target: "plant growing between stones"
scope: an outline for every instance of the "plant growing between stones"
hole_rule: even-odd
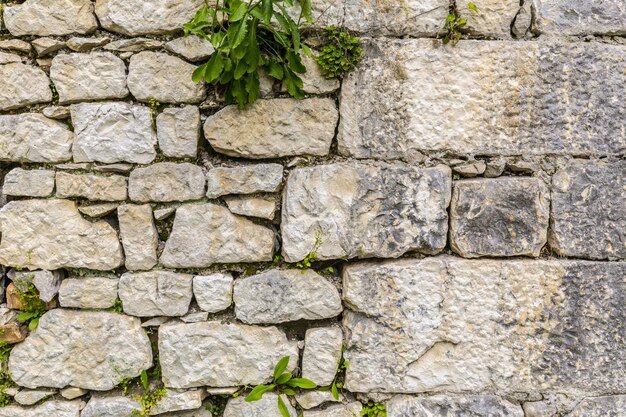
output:
[[[342,78],[348,73],[354,69],[363,56],[363,49],[361,48],[359,38],[352,35],[348,32],[340,30],[334,26],[330,26],[323,30],[324,44],[321,46],[319,55],[315,59],[321,70],[323,75],[327,78]]]
[[[55,84],[51,82],[50,87],[50,88],[52,92],[52,99],[51,104],[54,105],[58,105],[59,103],[59,95],[57,90]]]
[[[463,17],[461,9],[458,6],[456,0],[449,0],[448,13],[443,29],[444,33],[443,43],[445,44],[452,43],[452,45],[456,45],[461,38],[462,34],[461,30],[467,23],[467,18]],[[467,3],[467,9],[475,13],[479,12],[478,7],[472,2]]]
[[[337,367],[337,372],[333,381],[331,385],[327,387],[323,387],[319,388],[319,391],[326,391],[330,390],[335,400],[339,400],[339,392],[343,387],[345,379],[345,373],[348,367],[348,362],[343,355],[346,349],[346,345],[343,343],[342,350],[342,354]]]
[[[16,386],[8,372],[7,365],[9,356],[13,346],[5,342],[1,342],[0,345],[0,407],[5,407],[11,402],[12,398],[7,392],[8,389]]]
[[[20,291],[19,294],[20,301],[23,307],[21,312],[17,317],[18,321],[28,324],[28,329],[31,331],[35,330],[38,326],[39,320],[46,312],[46,304],[41,300],[38,292],[34,285],[30,284],[25,292]]]
[[[114,303],[112,307],[111,306],[111,311],[113,311],[119,314],[123,314],[124,310],[123,309],[123,305],[121,299],[117,298]]]
[[[387,413],[385,404],[383,403],[373,402],[371,401],[364,405],[360,413],[364,417],[386,417]]]
[[[158,101],[153,97],[152,96],[149,100],[150,112],[150,117],[152,125],[152,126],[156,131],[156,119],[158,115],[160,109],[161,103]]]

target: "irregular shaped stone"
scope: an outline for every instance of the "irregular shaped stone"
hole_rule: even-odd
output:
[[[283,270],[274,269],[248,277],[235,280],[234,289],[235,316],[244,323],[253,324],[268,324],[295,321],[302,319],[315,320],[331,318],[340,314],[342,310],[341,299],[337,289],[334,285],[312,270]]]
[[[78,52],[87,52],[93,49],[98,47],[103,46],[111,42],[111,38],[106,37],[88,38],[78,37],[73,37],[68,39],[66,43],[67,47],[72,50]]]
[[[120,279],[118,287],[118,294],[124,306],[124,310],[126,314],[142,317],[161,316],[181,316],[187,313],[192,296],[192,276],[165,271],[152,271],[139,273],[124,273]]]
[[[212,313],[224,310],[231,306],[233,298],[233,275],[224,273],[216,273],[211,275],[201,276],[194,276],[193,281],[193,292],[199,307],[204,311]]]
[[[273,220],[276,212],[276,201],[272,198],[238,196],[236,197],[226,197],[225,200],[228,207],[232,213],[251,217],[256,217]]]
[[[119,223],[120,233],[126,259],[125,263],[127,270],[148,270],[155,266],[157,262],[158,233],[153,221],[153,215],[151,205],[137,205],[125,204],[117,208]]]
[[[50,102],[52,99],[52,92],[49,86],[50,82],[46,74],[40,69],[33,66],[20,63],[8,63],[10,64],[0,65],[0,111],[4,111],[16,109],[40,103]]]
[[[0,231],[2,235],[0,246],[0,264],[14,266],[52,270],[63,268],[83,268],[99,270],[110,270],[121,266],[123,262],[122,250],[115,230],[106,222],[90,222],[82,218],[73,201],[56,199],[48,200],[34,200],[11,201],[0,210]]]
[[[298,361],[298,352],[297,343],[288,341],[284,333],[274,327],[259,327],[234,324],[223,324],[217,321],[187,324],[169,324],[159,327],[159,351],[164,385],[171,388],[189,388],[202,386],[219,387],[227,387],[243,385],[256,385],[267,382],[272,378],[274,366],[283,356],[291,356],[289,370],[293,370]]]
[[[216,263],[234,263],[271,261],[273,257],[275,241],[273,231],[243,218],[233,215],[224,207],[209,203],[182,206],[177,209],[172,232],[167,241],[160,261],[163,266],[169,268],[198,268],[207,267]]]
[[[29,335],[25,341],[13,348],[9,360],[9,370],[13,379],[18,385],[30,388],[43,387],[63,388],[69,385],[76,387],[95,390],[110,390],[123,379],[137,376],[152,365],[152,353],[149,339],[141,327],[139,319],[111,312],[95,312],[55,309],[46,313],[40,320],[37,330]],[[49,340],[55,340],[54,345]]]
[[[80,388],[70,387],[68,388],[62,389],[60,393],[63,398],[70,400],[86,395],[89,391]]]
[[[266,158],[275,158],[302,154],[323,156],[329,153],[332,140],[334,136],[338,118],[338,113],[334,100],[327,98],[313,98],[304,100],[286,99],[260,100],[240,111],[236,105],[228,106],[208,118],[204,125],[205,137],[215,151],[231,156],[257,159]]]
[[[118,203],[104,203],[100,204],[96,204],[79,206],[78,209],[80,213],[84,214],[89,217],[96,218],[102,217],[114,211],[119,207]]]
[[[215,50],[210,41],[194,35],[189,35],[191,36],[180,37],[166,43],[164,48],[167,50],[181,56],[187,60],[193,62],[204,60],[210,57]]]
[[[13,36],[23,36],[27,35],[46,36],[56,35],[60,36],[75,33],[83,34],[95,31],[98,25],[93,12],[93,3],[89,0],[26,0],[23,4],[4,5],[3,17],[6,27]]]
[[[169,217],[176,212],[176,207],[165,207],[165,208],[154,210],[154,216],[155,220],[160,221],[165,219]]]
[[[232,398],[229,400],[224,411],[224,417],[285,417],[279,410],[277,404],[277,394],[271,392],[263,395],[263,396],[260,400],[252,402],[245,402],[245,397]],[[290,403],[288,397],[284,396],[282,398],[286,406],[290,417],[297,417],[297,412]]]
[[[14,399],[18,404],[23,405],[33,405],[40,401],[53,395],[58,391],[54,390],[20,390],[14,397]]]
[[[335,399],[331,391],[309,390],[311,391],[304,391],[296,396],[296,401],[303,409],[308,410],[319,406],[325,403],[330,402],[339,402],[343,401],[343,396],[340,392],[340,396],[339,401]]]
[[[158,115],[156,120],[157,132],[159,147],[165,156],[176,158],[195,158],[197,155],[197,151],[200,134],[200,114],[199,109],[195,106],[186,106],[182,108],[167,108]]]
[[[108,44],[103,48],[106,50],[121,52],[140,52],[146,50],[150,50],[157,49],[163,46],[163,42],[158,40],[147,38],[133,38],[129,39],[119,39]],[[127,55],[132,57],[132,54]]]
[[[347,403],[349,404],[334,405],[330,406],[323,410],[311,411],[306,411],[303,413],[303,417],[355,417],[361,415],[362,405],[358,402]]]
[[[192,74],[196,67],[176,57],[163,53],[144,51],[132,56],[130,60],[128,77],[127,81],[128,87],[135,98],[141,101],[148,101],[153,98],[162,103],[200,103],[206,96],[204,82],[196,83],[192,81]]]
[[[199,409],[202,405],[202,401],[206,396],[205,389],[184,391],[177,390],[167,389],[164,397],[157,401],[156,405],[150,410],[150,415],[158,415],[166,413],[187,410],[194,410]]]
[[[59,291],[63,274],[61,271],[48,271],[44,270],[38,271],[20,271],[13,269],[8,272],[7,276],[11,279],[21,292],[27,292],[30,286],[33,285],[37,290],[39,294],[39,298],[46,303],[52,301]]]
[[[448,228],[447,208],[450,201],[451,173],[449,168],[444,166],[422,169],[401,163],[348,162],[294,169],[289,176],[283,201],[281,230],[283,241],[283,255],[288,263],[303,260],[310,252],[315,252],[318,259],[331,259],[361,257],[397,257],[409,251],[436,253],[445,247]]]
[[[63,172],[56,172],[56,195],[60,198],[73,198],[77,197],[95,201],[122,201],[127,199],[127,178],[119,175],[113,175],[107,176],[88,174],[74,174]]]
[[[522,406],[524,413],[524,417],[551,417],[557,415],[558,409],[556,405],[552,403],[548,400],[542,401],[524,402]]]
[[[180,163],[160,162],[144,168],[137,168],[132,171],[129,178],[129,196],[131,200],[141,202],[148,202],[152,201],[163,202],[195,200],[200,199],[204,196],[205,184],[206,180],[203,171],[199,166],[189,163]]]
[[[345,388],[353,392],[381,392],[408,393],[452,391],[513,393],[518,392],[621,392],[626,384],[620,372],[626,361],[624,338],[626,322],[624,304],[626,263],[527,260],[507,261],[490,260],[470,261],[447,257],[355,264],[344,269],[343,301],[352,309],[344,312],[347,349],[344,354],[350,365],[347,370]]]
[[[19,55],[11,53],[0,52],[0,65],[14,63],[21,63],[22,59]]]
[[[21,342],[27,337],[28,333],[27,327],[16,322],[12,322],[0,325],[0,343],[7,344],[13,344]]]
[[[107,277],[84,277],[80,278],[67,278],[62,281],[59,292],[59,303],[61,307],[87,309],[106,309],[113,306],[118,296],[118,279]]]
[[[120,163],[115,164],[93,166],[92,170],[100,172],[109,172],[126,173],[132,170],[134,166],[132,164]]]
[[[459,165],[453,167],[453,172],[463,177],[471,178],[475,177],[484,173],[486,169],[486,165],[484,161],[473,161],[475,162],[466,163]]]
[[[0,115],[0,161],[29,162],[49,163],[62,162],[71,159],[71,150],[75,135],[64,124],[57,122],[35,113],[25,113],[17,115]]]
[[[450,237],[452,249],[461,256],[468,258],[487,256],[529,256],[538,257],[547,240],[550,204],[549,191],[542,181],[535,178],[511,177],[507,178],[467,180],[454,182],[450,214]]]
[[[70,110],[68,107],[58,106],[48,106],[42,110],[42,114],[47,117],[56,120],[70,118]]]
[[[343,339],[343,333],[341,328],[333,327],[328,328],[314,328],[306,331],[305,340],[305,346],[302,364],[302,377],[312,380],[319,386],[330,386],[333,382],[338,370],[338,366],[342,355]]]
[[[81,404],[80,401],[71,402],[61,401],[48,401],[36,407],[23,407],[14,405],[10,405],[0,408],[0,417],[52,417],[79,417]]]
[[[0,41],[0,49],[14,50],[25,53],[31,53],[31,47],[30,43],[23,41],[19,39],[5,39]]]
[[[193,0],[182,2],[175,0],[158,0],[147,3],[142,0],[97,0],[95,10],[102,27],[109,31],[120,33],[131,36],[144,35],[150,34],[155,35],[168,34],[181,30],[183,24],[192,19],[199,8],[204,5],[203,0]]]
[[[136,401],[130,398],[121,396],[119,397],[106,397],[102,398],[92,397],[87,404],[81,413],[81,417],[128,417],[133,415],[133,413],[138,413],[142,411],[141,405]]]
[[[623,67],[626,59],[622,46],[596,43],[522,42],[505,43],[489,41],[461,42],[454,48],[443,47],[439,41],[428,39],[378,40],[367,42],[364,61],[343,81],[338,136],[339,152],[343,155],[361,158],[397,159],[413,160],[422,152],[447,152],[459,155],[531,155],[554,154],[574,155],[589,154],[595,155],[622,154],[626,148],[626,109],[621,104],[626,98],[626,91],[621,88]],[[464,91],[452,96],[449,91]],[[566,74],[561,68],[572,69]],[[465,80],[475,80],[468,85]]]
[[[283,167],[279,164],[258,164],[254,165],[247,165],[232,167],[219,167],[210,169],[207,178],[208,182],[207,189],[207,198],[215,198],[229,194],[249,194],[257,192],[276,192],[281,187],[283,176]]]
[[[495,417],[525,417],[521,407],[506,400],[495,396],[487,395],[435,395],[428,397],[394,396],[387,404],[387,415],[390,417],[441,417],[453,415],[457,416],[478,417],[486,416]]]
[[[551,0],[547,1],[533,1],[536,17],[536,28],[539,33],[552,35],[586,35],[590,34],[605,35],[626,35],[626,4],[620,0]]]
[[[123,98],[129,94],[126,84],[126,65],[121,59],[109,52],[94,52],[88,54],[76,53],[56,55],[52,61],[50,76],[58,91],[60,104],[68,104],[83,101]]]
[[[107,163],[124,162],[143,164],[149,164],[156,158],[155,146],[157,141],[156,134],[152,128],[150,109],[143,106],[135,106],[125,103],[112,102],[108,103],[83,103],[71,105],[72,122],[74,126],[76,135],[76,141],[73,147],[74,162],[90,162],[94,161]]]
[[[306,69],[305,73],[300,75],[303,82],[303,92],[310,94],[329,94],[334,92],[340,88],[340,81],[335,78],[328,79],[324,77],[320,68],[314,58],[303,55],[302,62]]]
[[[566,414],[566,417],[601,417],[610,416],[623,417],[626,409],[626,395],[612,395],[610,396],[605,396],[586,398],[579,402],[576,406],[570,413]]]
[[[48,55],[61,49],[65,47],[65,42],[50,38],[45,37],[43,38],[39,38],[32,41],[32,45],[37,53],[38,56],[43,56]]]
[[[209,313],[207,312],[201,311],[199,312],[192,312],[188,313],[184,316],[180,317],[180,320],[186,323],[194,323],[207,321]]]
[[[26,170],[19,168],[15,168],[7,173],[4,179],[4,184],[1,192],[6,195],[16,196],[37,197],[48,197],[54,192],[54,183],[55,173],[51,170]]]
[[[570,163],[558,171],[553,177],[551,216],[550,245],[559,255],[595,259],[626,259],[626,161],[611,162],[578,160]]]

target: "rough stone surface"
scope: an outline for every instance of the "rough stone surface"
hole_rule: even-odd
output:
[[[324,278],[312,270],[283,270],[274,269],[248,277],[235,280],[234,289],[235,316],[244,323],[253,324],[266,324],[296,321],[301,319],[314,320],[331,318],[340,314],[342,310],[341,299],[336,287]]]
[[[59,303],[61,307],[87,309],[106,309],[112,307],[117,298],[118,292],[118,279],[107,277],[83,277],[81,278],[67,278],[62,281],[59,292]]]
[[[0,65],[8,64],[13,63],[21,63],[22,59],[19,55],[11,53],[1,52],[0,53]]]
[[[200,386],[227,387],[249,384],[256,385],[269,381],[273,374],[274,367],[280,358],[287,355],[291,357],[289,370],[293,370],[297,363],[298,352],[297,343],[288,341],[283,332],[274,327],[258,327],[216,322],[205,322],[188,324],[170,324],[159,327],[159,351],[164,383],[169,388],[188,388]]]
[[[165,271],[153,271],[137,273],[125,273],[120,279],[118,287],[119,296],[124,306],[124,313],[141,317],[164,316],[181,316],[187,313],[192,296],[192,276]]]
[[[182,2],[178,0],[156,0],[148,3],[143,0],[97,0],[95,10],[102,26],[107,30],[132,36],[153,34],[152,35],[168,34],[181,30],[183,24],[192,19],[199,8],[205,3],[201,0],[191,0]]]
[[[210,57],[215,50],[210,41],[194,35],[184,37],[180,37],[166,43],[164,48],[169,51],[181,56],[187,60],[193,62],[204,60]]]
[[[467,258],[486,256],[531,256],[538,257],[547,240],[550,204],[549,190],[541,180],[533,178],[499,178],[456,181],[453,189],[450,213],[450,237],[452,249],[461,256]]]
[[[163,266],[170,268],[200,268],[209,266],[215,263],[234,263],[271,261],[274,253],[274,233],[271,229],[255,224],[248,220],[231,214],[226,208],[213,204],[195,204],[183,206],[177,209],[172,231],[166,243],[164,251],[160,259]]]
[[[326,391],[313,390],[309,391],[305,391],[297,395],[296,398],[297,403],[304,409],[307,410],[317,407],[325,403],[332,402],[339,402],[343,401],[343,396],[340,392],[339,400],[335,399],[331,391]]]
[[[303,82],[303,92],[310,94],[329,94],[334,92],[340,88],[340,81],[334,78],[328,79],[323,76],[320,68],[314,58],[304,55],[302,61],[307,70],[306,73],[300,75]]]
[[[205,137],[216,151],[230,156],[252,158],[252,159],[273,158],[295,155],[328,155],[339,115],[333,99],[317,98],[303,100],[289,99],[260,100],[241,112],[235,105],[226,107],[207,119],[204,125]]]
[[[42,112],[43,115],[49,118],[57,120],[65,119],[70,117],[70,110],[68,107],[58,106],[49,106],[43,109]]]
[[[421,397],[399,396],[393,397],[387,404],[387,413],[388,417],[442,417],[446,416],[481,417],[485,416],[494,417],[525,417],[521,407],[508,401],[495,396],[485,395],[465,395],[461,396],[435,395],[430,397]]]
[[[251,217],[265,218],[263,219],[273,220],[276,212],[277,204],[274,198],[255,197],[243,196],[238,196],[234,197],[226,197],[225,200],[228,207],[232,213]]]
[[[36,332],[32,332],[25,341],[13,348],[9,360],[9,370],[13,379],[17,384],[30,388],[44,387],[63,388],[69,385],[76,387],[95,390],[110,390],[123,379],[137,376],[152,365],[152,354],[149,340],[140,325],[139,319],[108,312],[91,312],[57,309],[47,312],[40,320]]]
[[[166,389],[165,397],[161,398],[150,411],[150,415],[161,415],[165,413],[187,410],[194,410],[200,408],[202,405],[202,401],[206,395],[204,389],[196,390],[183,391],[168,389]]]
[[[2,235],[0,246],[0,264],[6,265],[53,270],[64,268],[85,268],[97,270],[109,270],[119,267],[123,262],[122,250],[115,230],[105,222],[92,223],[82,218],[76,207],[76,202],[65,200],[53,199],[51,200],[31,200],[13,201],[4,206],[0,211],[0,231]]]
[[[550,245],[560,255],[596,259],[626,259],[626,160],[613,163],[580,160],[571,162],[556,173],[552,180],[551,232]]]
[[[14,36],[37,35],[35,36],[66,35],[74,33],[84,34],[94,31],[97,27],[97,22],[93,12],[93,3],[89,0],[27,0],[23,3],[4,6],[3,16],[6,27]]]
[[[49,87],[50,82],[46,74],[40,69],[36,67],[20,63],[8,63],[10,64],[0,65],[0,111],[5,111],[28,106],[35,104],[49,102],[52,100],[52,92]]]
[[[44,37],[35,40],[31,43],[36,52],[39,57],[43,56],[48,55],[61,49],[65,47],[65,42],[50,38]]]
[[[194,276],[193,281],[193,292],[199,307],[204,311],[212,313],[224,310],[231,306],[233,299],[233,275],[225,273],[216,273],[211,275],[201,276]]]
[[[63,274],[61,271],[48,271],[44,270],[38,271],[19,271],[15,269],[11,269],[7,275],[19,289],[22,292],[26,292],[31,284],[38,290],[40,299],[47,303],[53,300],[59,291]]]
[[[128,87],[135,98],[141,101],[147,101],[153,98],[162,103],[197,103],[203,100],[206,95],[203,83],[194,83],[191,76],[196,67],[176,57],[162,53],[145,51],[134,55],[130,59],[128,79]]]
[[[5,175],[2,191],[5,195],[35,197],[47,197],[51,195],[54,190],[54,183],[55,173],[51,170],[26,170],[19,168],[15,168]]]
[[[31,49],[30,43],[23,41],[19,39],[5,39],[0,41],[0,49],[12,50],[25,53],[30,53]]]
[[[332,405],[328,407],[323,410],[311,411],[306,411],[303,413],[303,417],[356,417],[361,415],[362,405],[358,402],[352,402],[352,403],[337,405]]]
[[[249,194],[257,192],[276,192],[282,183],[283,173],[283,167],[279,164],[258,164],[233,167],[221,167],[210,169],[207,178],[208,182],[207,187],[207,197],[214,198],[229,194]]]
[[[24,113],[17,115],[0,115],[0,161],[29,162],[35,162],[48,163],[63,162],[71,159],[71,150],[75,135],[63,124],[34,113]]]
[[[349,265],[343,272],[343,298],[351,310],[344,311],[347,348],[345,355],[350,364],[346,376],[346,389],[355,392],[384,392],[407,393],[447,391],[494,392],[533,392],[552,391],[621,392],[626,384],[621,371],[624,366],[624,301],[626,264],[579,261],[534,261],[460,260],[456,258],[441,257],[421,260],[407,260]]]
[[[125,265],[128,270],[148,270],[155,266],[157,262],[158,235],[153,220],[153,213],[150,205],[138,205],[124,204],[117,208],[119,223],[120,233],[125,255]]]
[[[445,248],[448,225],[447,207],[450,201],[451,173],[449,168],[443,166],[426,169],[421,169],[400,163],[376,163],[350,162],[294,169],[290,174],[283,200],[281,231],[283,240],[283,255],[288,262],[300,261],[313,251],[319,259],[329,259],[361,257],[397,257],[409,251],[437,252]]]
[[[147,202],[151,201],[162,202],[195,200],[200,199],[204,196],[205,184],[205,175],[200,167],[190,163],[180,163],[162,162],[143,168],[137,168],[131,172],[129,179],[129,196],[131,200],[141,202]]]
[[[60,391],[61,396],[66,399],[70,400],[78,398],[87,394],[89,391],[80,388],[70,387],[64,389]]]
[[[21,390],[14,396],[14,400],[19,404],[24,405],[33,405],[42,400],[55,394],[57,390]]]
[[[224,413],[224,417],[284,417],[279,410],[277,404],[277,394],[269,392],[265,394],[260,400],[253,402],[246,402],[244,397],[233,398],[228,401]],[[297,412],[291,405],[286,397],[282,398],[288,410],[290,417],[297,417]]]
[[[626,35],[626,4],[621,0],[545,0],[543,1],[534,1],[533,4],[536,10],[536,28],[541,34],[556,35],[583,35],[588,34],[611,35]]]
[[[57,55],[52,61],[50,72],[50,78],[55,83],[59,96],[59,101],[62,105],[82,101],[124,98],[129,94],[126,85],[126,65],[121,59],[109,52],[94,52],[89,54],[74,53]]]
[[[555,154],[622,154],[626,148],[626,108],[620,104],[626,99],[622,76],[626,57],[622,46],[597,43],[520,42],[467,41],[449,49],[434,39],[379,40],[367,42],[365,59],[343,83],[341,99],[341,119],[338,136],[340,154],[361,158],[412,159],[422,151],[445,151],[456,154],[504,155]]]
[[[150,112],[149,108],[141,106],[135,106],[125,103],[112,102],[108,103],[87,103],[75,104],[71,106],[71,115],[76,135],[76,141],[73,148],[74,162],[90,162],[94,161],[107,163],[124,162],[143,164],[151,163],[156,157],[155,145],[157,141],[156,134],[152,129]]]
[[[23,407],[14,405],[10,405],[0,409],[0,417],[52,417],[79,417],[81,404],[80,401],[69,402],[63,401],[48,401],[36,407]],[[102,417],[106,416],[98,416]]]
[[[56,193],[57,197],[62,198],[79,197],[94,201],[122,201],[127,199],[127,181],[126,177],[118,175],[113,175],[107,176],[88,174],[74,174],[63,172],[56,172]]]
[[[99,204],[83,205],[78,207],[79,212],[89,217],[96,218],[102,217],[116,210],[120,203],[101,203]]]
[[[83,38],[85,37],[73,37],[66,41],[67,47],[72,50],[78,52],[87,52],[95,48],[108,44],[112,40],[107,37]]]
[[[302,364],[302,377],[312,380],[319,386],[327,386],[331,385],[337,373],[339,362],[342,356],[343,334],[341,328],[334,327],[330,328],[315,328],[307,330],[305,338],[305,346]]]
[[[133,415],[133,412],[141,412],[142,409],[140,404],[131,398],[121,397],[108,397],[102,398],[92,397],[83,410],[82,409],[81,417],[128,417]]]
[[[195,158],[197,154],[201,126],[200,119],[200,113],[197,107],[193,106],[188,106],[181,108],[167,108],[157,116],[156,122],[159,147],[165,156],[176,158]]]
[[[149,38],[132,38],[130,39],[122,39],[114,41],[104,46],[104,49],[107,50],[121,52],[140,52],[146,50],[150,50],[157,49],[163,46],[163,42],[161,41]],[[125,59],[133,55],[127,53]]]
[[[576,407],[571,412],[566,415],[568,417],[622,417],[626,414],[626,395],[615,395],[611,396],[604,396],[592,398],[586,398],[576,405]]]

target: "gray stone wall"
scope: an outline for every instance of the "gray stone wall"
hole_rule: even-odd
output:
[[[263,83],[263,99],[243,111],[225,105],[214,88],[190,81],[195,66],[214,51],[200,38],[182,38],[181,25],[192,17],[202,0],[26,0],[3,4],[0,25],[0,267],[4,303],[0,307],[0,340],[14,346],[3,366],[17,385],[3,390],[14,399],[0,410],[0,417],[130,417],[141,408],[135,397],[143,391],[133,379],[158,364],[160,375],[150,372],[152,385],[164,384],[167,393],[151,412],[166,417],[214,417],[208,407],[225,394],[225,417],[280,417],[273,392],[250,404],[234,393],[241,387],[267,383],[279,358],[290,356],[290,370],[323,386],[332,384],[342,352],[348,363],[339,402],[328,391],[300,393],[286,406],[293,417],[354,417],[368,401],[385,402],[388,417],[626,417],[626,3],[622,0],[474,0],[481,13],[469,19],[467,38],[453,47],[436,38],[447,13],[447,0],[312,0],[318,25],[339,24],[361,34],[366,56],[355,71],[342,81],[324,80],[311,60],[304,80],[305,100],[288,99],[279,85]],[[15,319],[23,306],[15,292],[34,284],[48,310],[30,332]]]

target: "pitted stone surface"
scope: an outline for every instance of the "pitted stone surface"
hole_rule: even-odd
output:
[[[29,335],[25,341],[13,348],[9,360],[9,370],[14,381],[18,384],[29,388],[44,387],[64,388],[69,385],[80,388],[96,390],[110,390],[123,379],[137,376],[152,365],[152,354],[149,339],[141,327],[139,319],[110,312],[92,312],[55,309],[46,313],[40,320],[37,330]]]
[[[303,417],[354,417],[359,416],[362,409],[362,404],[358,402],[354,402],[345,404],[337,405],[333,405],[329,406],[323,410],[307,411],[303,411]]]
[[[174,415],[173,412],[188,410],[196,410],[202,407],[202,401],[206,396],[204,389],[186,390],[180,390],[166,389],[165,396],[157,401],[156,405],[150,410],[150,415],[163,415],[167,413],[165,417]]]
[[[8,64],[13,63],[21,63],[22,61],[22,57],[16,54],[3,52],[0,51],[0,65]]]
[[[450,415],[468,417],[481,417],[485,416],[494,417],[524,417],[524,413],[521,406],[517,405],[499,397],[488,395],[435,395],[428,397],[421,397],[399,396],[393,397],[387,404],[387,413],[388,417],[442,417]]]
[[[74,135],[65,125],[35,113],[24,113],[17,115],[0,115],[0,161],[29,162],[51,163],[67,161],[71,159],[71,151]]]
[[[118,279],[107,277],[79,277],[77,278],[67,278],[62,281],[59,292],[59,302],[62,307],[88,309],[106,309],[112,307],[117,298],[118,292]]]
[[[263,395],[263,396],[260,400],[253,402],[246,402],[244,397],[232,398],[229,400],[224,411],[224,417],[284,417],[279,410],[277,404],[277,394],[271,392]],[[297,417],[297,412],[291,405],[287,397],[283,396],[283,401],[287,408],[290,417]]]
[[[221,323],[213,321],[188,324],[169,324],[159,327],[159,352],[165,386],[173,388],[188,388],[200,386],[219,387],[228,387],[244,385],[256,385],[270,381],[275,364],[284,356],[291,356],[289,371],[293,370],[297,363],[298,352],[297,343],[288,341],[284,333],[274,327],[260,327]]]
[[[207,198],[215,198],[229,194],[249,194],[257,192],[277,192],[282,183],[283,175],[283,167],[279,164],[258,164],[254,165],[246,165],[234,167],[218,167],[209,170],[207,177],[208,182],[207,187]]]
[[[271,198],[244,196],[233,196],[224,198],[229,209],[232,213],[252,217],[256,217],[273,220],[277,209],[277,203],[275,199],[270,197]]]
[[[107,223],[102,221],[93,223],[83,219],[76,207],[76,203],[68,200],[53,199],[49,200],[29,200],[13,201],[5,205],[0,211],[0,231],[2,238],[0,245],[0,264],[6,265],[53,270],[64,268],[85,268],[97,270],[109,270],[119,267],[123,262],[122,250],[115,230]]]
[[[52,38],[42,37],[44,38],[39,38],[31,42],[32,45],[39,57],[49,55],[65,47],[65,42],[61,41]]]
[[[55,83],[59,96],[59,101],[62,105],[82,101],[124,98],[129,94],[126,85],[126,65],[121,59],[109,52],[95,52],[88,54],[74,53],[57,55],[52,61],[50,72],[50,78]]]
[[[302,377],[312,380],[319,386],[330,386],[333,382],[337,373],[340,360],[342,355],[343,337],[342,329],[337,327],[329,328],[314,328],[307,330],[305,337],[305,346],[302,364]]]
[[[158,233],[153,220],[153,212],[150,205],[140,205],[124,204],[117,208],[120,233],[125,255],[125,265],[128,270],[149,270],[157,264]]]
[[[621,35],[626,34],[626,4],[621,0],[545,0],[541,1],[533,1],[536,15],[536,29],[543,34],[552,35],[583,35],[588,34]]]
[[[126,273],[119,279],[118,292],[126,314],[142,317],[163,316],[181,316],[187,313],[192,296],[192,275],[164,271],[152,271],[137,273]]]
[[[356,71],[347,77],[342,88],[338,141],[340,154],[361,158],[403,159],[412,160],[422,151],[490,155],[547,154],[623,154],[626,149],[626,108],[621,104],[626,98],[622,76],[626,58],[622,46],[595,43],[521,42],[466,41],[450,49],[434,39],[378,40],[367,41],[365,58]],[[451,100],[450,91],[460,92]]]
[[[91,38],[85,37],[71,37],[66,43],[67,47],[72,50],[78,52],[87,52],[95,48],[106,45],[107,43],[111,42],[111,39],[107,37],[95,37]]]
[[[148,101],[153,98],[162,103],[197,103],[203,100],[206,95],[204,83],[193,83],[192,74],[196,67],[176,57],[164,53],[144,51],[134,55],[130,59],[128,79],[128,87],[135,98],[141,101]]]
[[[39,68],[29,65],[23,64],[18,62],[0,65],[0,111],[5,111],[28,106],[35,104],[50,102],[52,99],[52,92],[49,86],[50,82],[46,74]]]
[[[210,41],[194,35],[188,35],[190,36],[181,37],[168,42],[165,45],[165,49],[176,54],[181,56],[187,60],[193,62],[200,61],[209,58],[215,50]]]
[[[350,309],[343,312],[347,343],[346,358],[349,362],[346,377],[346,388],[353,392],[380,392],[411,393],[444,391],[497,392],[569,391],[604,392],[621,392],[626,384],[622,372],[626,356],[624,338],[626,322],[624,315],[626,263],[605,263],[582,261],[523,261],[463,260],[446,257],[356,264],[344,269],[343,297]]]
[[[12,269],[7,273],[7,277],[10,278],[20,291],[24,292],[28,291],[29,287],[33,284],[39,293],[39,298],[46,303],[50,302],[58,294],[63,275],[62,271],[48,271],[44,270],[36,271],[19,271],[16,269]]]
[[[160,162],[144,168],[137,168],[131,172],[129,179],[129,196],[131,200],[141,202],[148,202],[152,201],[159,202],[184,201],[201,199],[204,195],[205,185],[206,179],[203,171],[199,166],[189,163],[182,163]]]
[[[312,270],[283,270],[274,269],[248,277],[235,280],[234,289],[235,315],[238,319],[245,323],[252,324],[268,324],[295,321],[302,319],[315,320],[331,318],[340,314],[342,310],[341,299],[336,287],[324,278]]]
[[[274,233],[271,229],[255,224],[249,220],[232,214],[224,207],[209,203],[188,205],[182,206],[177,209],[172,231],[167,241],[160,262],[167,268],[200,268],[209,266],[216,263],[234,263],[272,261],[275,243]]]
[[[143,164],[151,163],[156,157],[155,145],[157,141],[156,134],[152,128],[149,108],[142,106],[135,106],[125,103],[115,102],[107,103],[87,103],[75,104],[71,106],[71,115],[76,135],[76,141],[73,148],[74,162],[90,162],[94,161],[107,163],[124,162]]]
[[[558,171],[552,178],[552,193],[550,245],[559,255],[595,259],[626,259],[626,161],[611,162],[578,160],[573,161]]]
[[[0,417],[52,417],[79,417],[80,413],[81,405],[80,401],[68,402],[67,401],[47,401],[40,405],[33,407],[23,407],[15,405],[9,405],[0,409]],[[98,416],[102,417],[106,416]]]
[[[104,46],[104,49],[107,50],[121,52],[140,52],[146,50],[152,50],[160,48],[163,46],[163,41],[158,40],[149,38],[139,37],[141,38],[120,39],[112,42]],[[133,54],[125,54],[127,58]]]
[[[458,181],[454,183],[450,213],[450,236],[452,249],[463,257],[470,258],[485,256],[529,256],[538,257],[547,240],[550,204],[549,191],[543,182],[537,178],[511,178],[481,179]]]
[[[64,35],[75,33],[84,34],[96,30],[97,22],[93,12],[93,3],[89,0],[26,0],[23,4],[4,5],[3,16],[6,27],[13,36],[35,35],[39,36]]]
[[[233,275],[224,273],[216,273],[211,275],[199,276],[194,276],[193,281],[193,292],[199,307],[204,311],[212,313],[224,310],[231,306],[233,299]]]
[[[136,401],[127,397],[108,397],[100,398],[92,397],[84,408],[81,413],[81,417],[127,417],[132,416],[134,411],[138,413],[142,411],[141,405]]]
[[[362,257],[397,257],[409,251],[437,252],[445,248],[448,225],[447,207],[450,201],[451,173],[448,167],[421,169],[401,163],[383,163],[349,162],[294,169],[289,176],[283,200],[281,231],[283,240],[283,255],[288,262],[300,261],[313,251],[319,259],[329,259]]]
[[[186,106],[182,108],[167,108],[157,116],[156,122],[159,147],[165,156],[176,158],[195,158],[197,154],[201,126],[199,109],[194,106]]]
[[[570,413],[566,414],[566,417],[609,417],[607,416],[623,417],[626,413],[626,395],[614,395],[612,396],[605,396],[586,398],[576,405],[576,406]]]
[[[54,171],[50,170],[25,170],[21,168],[15,168],[5,175],[2,191],[5,195],[36,197],[47,197],[51,195],[54,189],[55,177]]]
[[[56,172],[56,193],[57,197],[62,198],[79,197],[94,201],[122,201],[127,199],[127,181],[126,177],[119,175],[111,175],[107,176],[88,174],[74,174],[63,172]]]

